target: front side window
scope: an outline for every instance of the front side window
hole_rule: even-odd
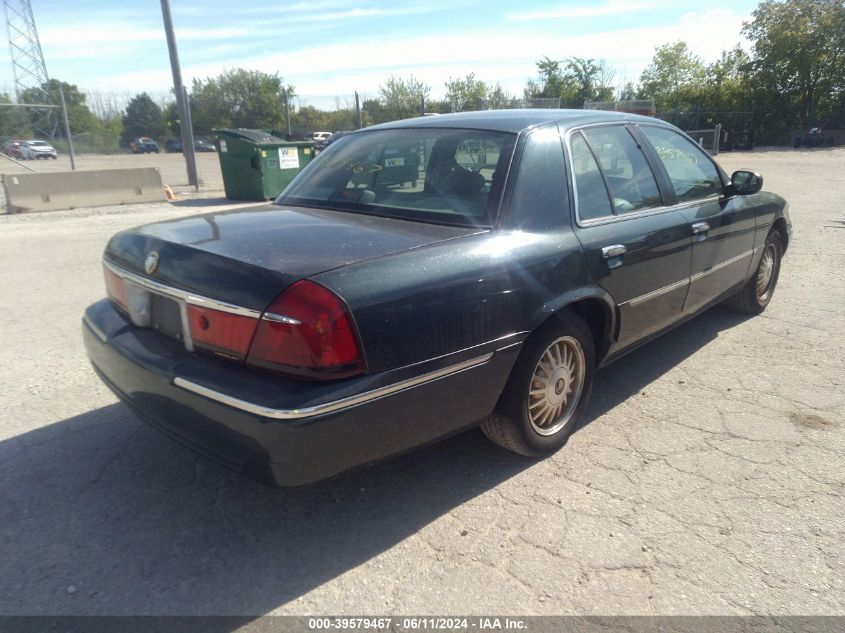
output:
[[[506,171],[496,166],[506,164],[513,150],[515,135],[509,133],[460,129],[415,129],[407,128],[355,133],[340,143],[332,144],[283,191],[275,203],[299,205],[413,220],[476,226],[492,226],[501,186]]]
[[[640,148],[626,128],[621,126],[587,128],[583,134],[599,163],[611,194],[614,213],[621,214],[659,206],[662,201],[655,178]]]
[[[670,129],[647,125],[643,125],[639,128],[654,148],[667,172],[679,202],[686,202],[708,197],[722,193],[722,184],[717,169],[706,153],[699,146],[680,134]]]

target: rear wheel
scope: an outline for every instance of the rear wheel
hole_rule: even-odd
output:
[[[776,228],[769,233],[764,246],[764,250],[756,271],[741,290],[725,301],[727,306],[738,311],[751,314],[760,314],[767,306],[771,300],[778,280],[782,256],[782,238],[780,233]]]
[[[535,456],[555,451],[564,445],[574,429],[591,391],[595,360],[594,343],[589,328],[579,317],[569,313],[563,313],[546,324],[527,341],[514,368],[496,411],[482,422],[481,428],[489,439],[507,449],[526,456]]]

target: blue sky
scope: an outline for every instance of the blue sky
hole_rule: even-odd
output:
[[[498,0],[407,0],[403,2],[379,0],[330,0],[292,1],[171,0],[184,78],[212,76],[228,68],[241,66],[281,74],[307,101],[320,106],[354,92],[375,95],[379,84],[391,75],[413,75],[431,86],[433,96],[441,96],[445,80],[473,72],[482,80],[501,83],[510,92],[520,95],[526,80],[535,75],[535,61],[543,55],[558,59],[573,55],[605,59],[616,71],[616,81],[635,80],[648,62],[656,45],[682,38],[707,61],[740,40],[739,30],[757,4],[754,0],[667,1],[663,0],[587,0],[518,2]],[[166,92],[172,84],[158,0],[31,0],[49,74],[89,90],[125,92]],[[0,64],[0,83],[10,83],[10,63]]]

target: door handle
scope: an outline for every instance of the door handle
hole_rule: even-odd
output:
[[[614,245],[606,246],[602,248],[602,257],[605,259],[609,259],[623,255],[627,252],[626,246],[619,244]]]
[[[696,222],[691,225],[692,231],[694,235],[704,234],[710,230],[710,225],[706,222]]]

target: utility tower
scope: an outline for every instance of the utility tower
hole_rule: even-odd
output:
[[[49,78],[36,28],[30,0],[3,0],[16,96],[18,104],[24,100],[35,107],[28,108],[30,123],[34,133],[40,136],[53,137],[57,129],[58,119],[55,110],[56,99],[51,100]],[[38,108],[43,105],[53,107]]]

